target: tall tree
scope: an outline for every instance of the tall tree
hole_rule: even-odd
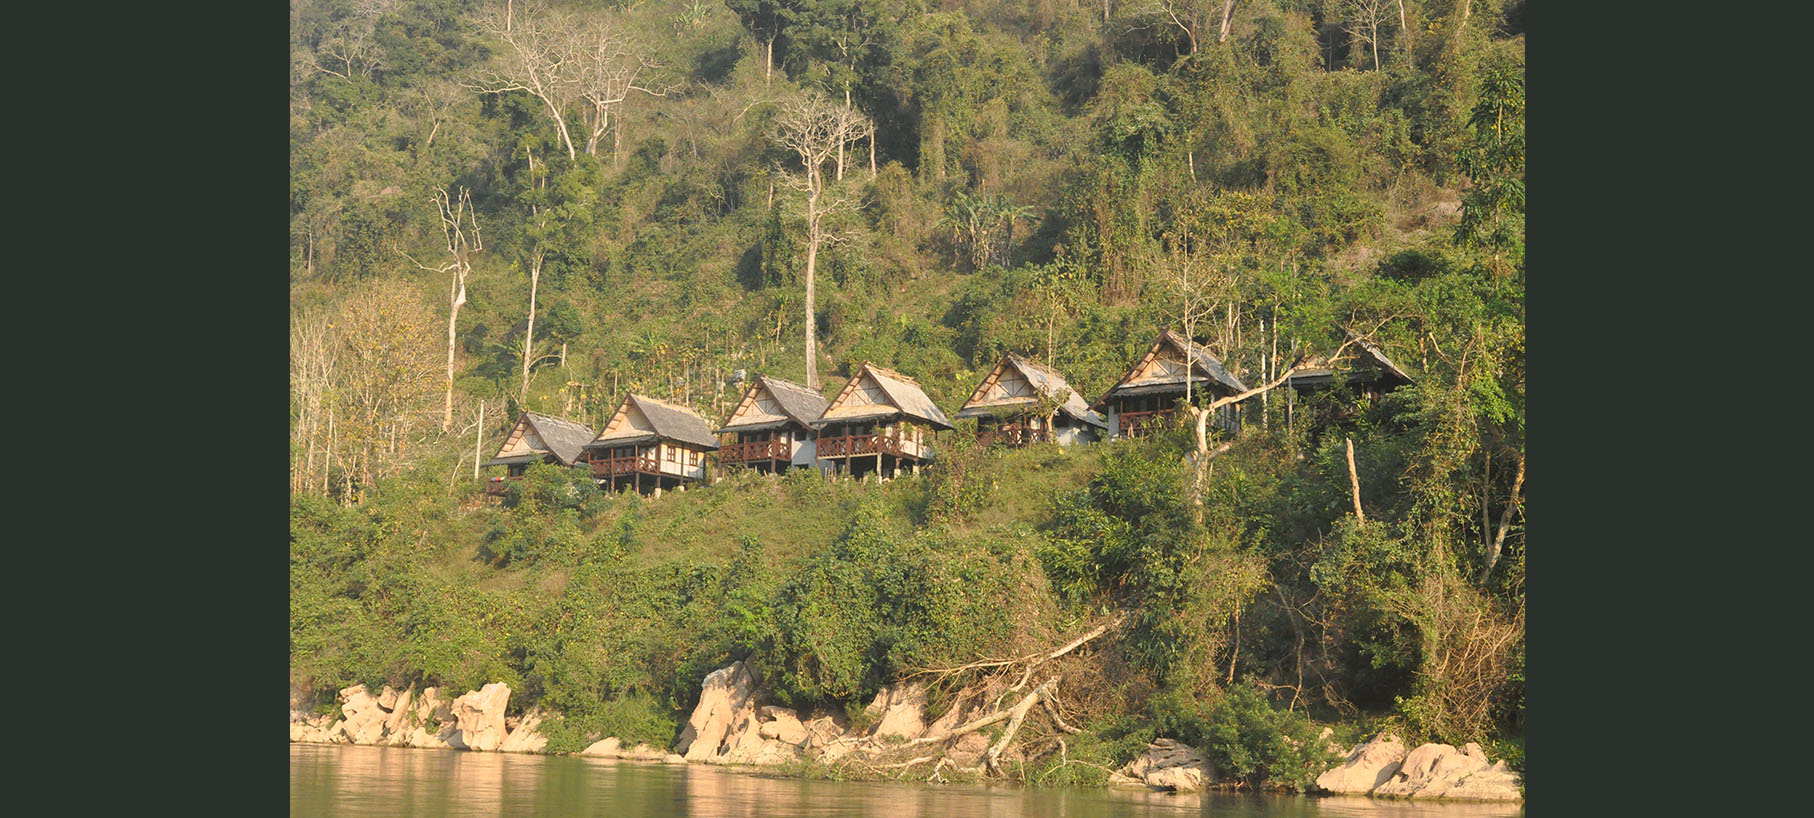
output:
[[[1525,96],[1521,66],[1503,65],[1489,68],[1482,79],[1478,102],[1471,112],[1472,139],[1460,156],[1460,167],[1473,181],[1462,197],[1462,211],[1455,238],[1463,244],[1491,250],[1490,269],[1500,277],[1522,254],[1523,235],[1525,144],[1524,112]]]
[[[451,430],[453,410],[453,386],[455,370],[456,329],[460,309],[467,302],[466,281],[472,270],[472,254],[483,250],[482,238],[468,189],[462,186],[457,197],[451,197],[446,188],[438,188],[431,201],[436,205],[443,232],[447,261],[432,267],[410,258],[420,268],[428,271],[450,274],[449,303],[450,307],[447,328],[445,401],[441,428],[444,433]]]
[[[578,156],[567,122],[566,109],[574,97],[580,71],[580,61],[574,53],[576,24],[570,15],[529,2],[518,4],[513,1],[503,7],[491,6],[476,13],[472,21],[479,31],[503,45],[491,63],[474,74],[467,87],[480,92],[496,94],[514,91],[528,92],[542,104],[543,113],[554,123],[571,162]]]
[[[807,252],[805,271],[805,350],[808,388],[818,389],[815,293],[817,256],[825,237],[824,219],[828,214],[849,204],[849,200],[828,194],[824,168],[843,145],[868,128],[867,119],[852,109],[829,101],[821,95],[808,92],[786,103],[777,120],[779,141],[796,155],[800,162],[800,172],[783,174],[788,186],[806,194]]]

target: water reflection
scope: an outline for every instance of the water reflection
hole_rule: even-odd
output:
[[[1523,815],[1522,807],[1491,804],[1398,802],[1349,797],[1314,798],[1259,795],[1173,795],[1159,792],[1020,788],[1008,786],[939,786],[885,783],[808,781],[770,777],[696,765],[664,765],[600,759],[331,745],[290,744],[290,815],[329,818],[416,816],[431,818],[559,816],[646,816],[650,818],[830,818],[1145,818],[1188,815],[1239,818],[1503,818]]]

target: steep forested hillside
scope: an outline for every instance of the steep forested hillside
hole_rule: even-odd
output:
[[[292,0],[290,104],[292,662],[311,683],[511,680],[580,724],[661,738],[701,672],[730,657],[762,656],[785,696],[852,702],[903,668],[1038,643],[1111,608],[1141,612],[1123,641],[1128,675],[1098,678],[1089,712],[1122,732],[1209,734],[1222,689],[1259,690],[1263,705],[1324,719],[1394,717],[1408,730],[1449,739],[1517,735],[1522,724],[1524,315],[1523,0],[580,0]],[[808,270],[818,371],[828,393],[864,359],[913,375],[949,411],[1005,350],[1053,364],[1088,399],[1112,385],[1162,327],[1185,328],[1250,385],[1364,333],[1418,379],[1338,427],[1286,419],[1271,398],[1203,479],[1179,460],[1193,445],[1188,431],[1072,455],[975,453],[953,441],[945,473],[885,486],[840,488],[746,478],[660,501],[534,493],[535,477],[502,508],[472,508],[474,437],[492,448],[522,407],[599,425],[629,389],[693,406],[714,420],[731,407],[736,369],[808,381]],[[964,625],[987,617],[971,589],[1020,589],[1026,622],[1012,632]],[[801,641],[827,615],[864,623],[836,646]],[[1365,520],[1351,502],[1349,440]],[[672,537],[651,536],[647,516],[670,520]],[[699,640],[670,645],[682,622]],[[718,527],[677,522],[717,514]],[[779,496],[815,507],[794,515]]]

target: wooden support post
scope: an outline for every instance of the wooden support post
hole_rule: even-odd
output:
[[[1352,498],[1355,514],[1359,522],[1364,523],[1365,519],[1362,508],[1354,457],[1354,451],[1351,438],[1346,438],[1346,454],[1348,471],[1351,483]]]
[[[477,436],[475,444],[475,455],[474,460],[473,475],[476,480],[480,475],[480,462],[482,447],[483,424],[484,418],[484,407],[485,403],[482,399],[480,403]]]

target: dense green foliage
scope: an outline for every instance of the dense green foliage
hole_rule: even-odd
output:
[[[1365,4],[1318,0],[1239,0],[1221,39],[1222,3],[1067,4],[1038,0],[765,0],[530,3],[483,0],[302,0],[291,4],[291,662],[294,675],[323,690],[352,683],[511,684],[513,708],[544,703],[557,750],[600,734],[667,742],[708,671],[750,657],[782,702],[856,706],[903,671],[1046,647],[1117,611],[1131,615],[1097,674],[1065,681],[1094,733],[1073,738],[1072,757],[1116,765],[1154,735],[1190,736],[1249,784],[1303,785],[1307,721],[1390,720],[1409,736],[1522,744],[1524,573],[1524,166],[1523,1],[1411,0],[1372,20]],[[480,501],[472,472],[524,407],[600,425],[629,389],[691,405],[718,421],[736,397],[734,369],[804,380],[806,222],[796,157],[779,143],[779,114],[808,92],[853,109],[875,128],[842,151],[817,269],[816,324],[829,393],[863,359],[910,373],[950,412],[1004,351],[1050,362],[1088,399],[1114,383],[1160,328],[1183,324],[1250,387],[1364,333],[1417,379],[1374,405],[1345,390],[1289,401],[1284,389],[1248,401],[1244,431],[1197,476],[1190,429],[1069,450],[981,451],[949,432],[929,473],[879,486],[748,475],[655,501],[605,494],[569,470],[537,466],[495,506]],[[576,78],[549,97],[501,81],[530,22],[551,35],[607,32],[641,72],[602,108]],[[434,195],[468,189],[480,231],[448,348],[455,281]],[[1098,773],[1041,758],[1027,780],[1088,782]],[[1177,295],[1185,275],[1204,297],[1193,313]],[[1348,442],[1366,520],[1354,514]]]

